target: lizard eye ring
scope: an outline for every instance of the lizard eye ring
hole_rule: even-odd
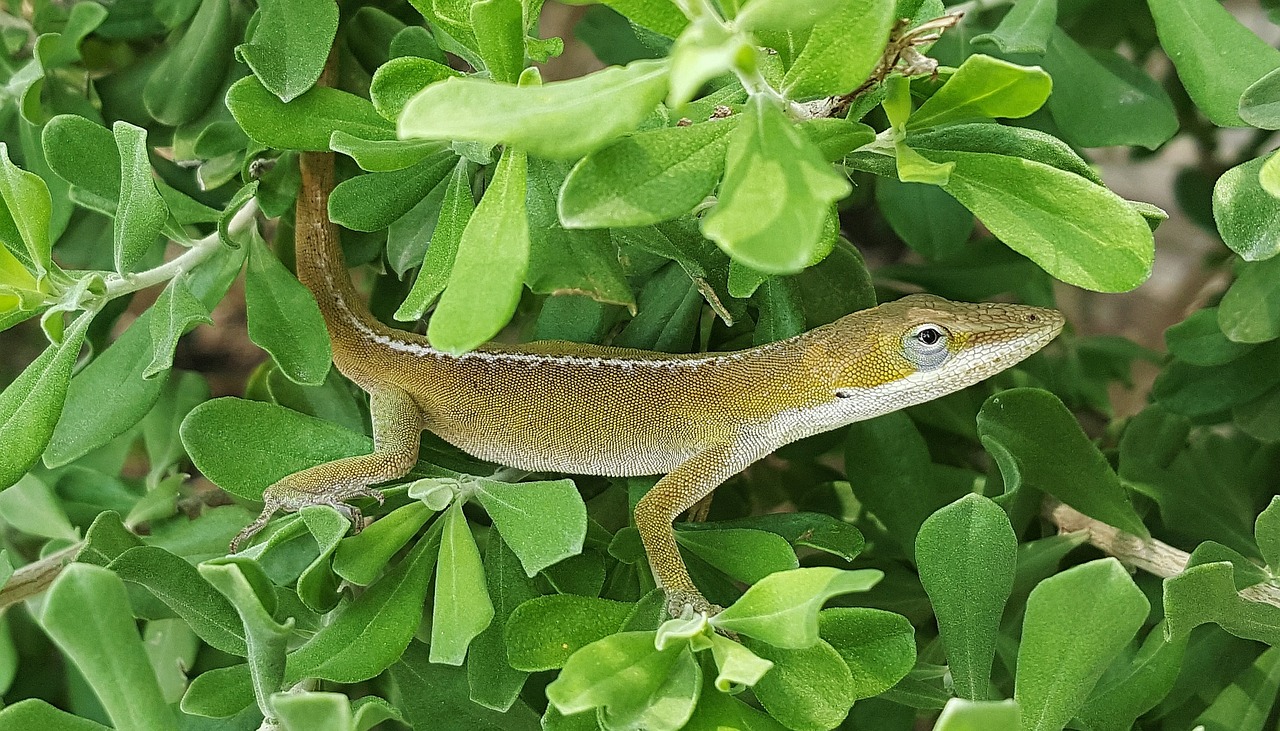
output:
[[[940,366],[948,360],[951,354],[948,347],[950,333],[942,326],[931,323],[923,323],[912,328],[905,333],[903,339],[903,352],[906,358],[921,370],[931,370]]]

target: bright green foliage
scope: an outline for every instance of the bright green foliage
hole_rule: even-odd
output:
[[[1280,163],[1270,131],[1280,127],[1280,53],[1267,44],[1277,8],[1211,0],[967,2],[957,28],[941,0],[606,0],[563,14],[536,0],[36,2],[6,4],[0,21],[0,515],[6,542],[0,556],[0,729],[464,729],[1033,730],[1262,731],[1275,715],[1280,639],[1280,500],[1275,497],[1280,418]],[[276,518],[241,554],[227,558],[228,541],[256,515],[262,490],[288,473],[372,449],[366,396],[335,369],[314,297],[293,275],[293,214],[303,152],[338,152],[330,208],[357,291],[383,323],[398,319],[449,352],[542,339],[676,352],[729,351],[777,341],[918,289],[957,300],[1063,304],[1070,324],[1044,352],[966,391],[791,444],[723,485],[705,523],[679,523],[675,537],[696,583],[724,612],[668,619],[629,513],[652,479],[522,473],[470,458],[427,432],[410,475],[351,505],[365,516],[360,533],[330,505]],[[1205,253],[1193,309],[1165,331],[1166,358],[1106,333],[1104,295],[1142,285],[1154,266],[1153,230],[1171,215],[1191,218],[1225,245]],[[1178,167],[1174,211],[1123,198],[1106,186],[1125,162]],[[1151,539],[1191,552],[1186,565],[1104,560]],[[1057,500],[1107,525],[1062,535],[1045,513]],[[1113,407],[1136,359],[1155,384]],[[1220,126],[1257,128],[1229,138]]]

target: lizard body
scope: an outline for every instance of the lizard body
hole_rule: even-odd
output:
[[[1018,305],[954,303],[929,295],[915,295],[846,317],[790,339],[736,352],[679,355],[564,342],[542,342],[513,347],[492,345],[457,356],[437,350],[423,337],[378,323],[355,293],[339,248],[337,227],[328,220],[327,199],[334,182],[332,153],[304,153],[297,211],[297,272],[319,302],[333,345],[334,362],[341,372],[370,394],[374,425],[375,453],[326,463],[291,475],[266,489],[263,514],[237,537],[236,545],[264,525],[274,511],[328,503],[352,516],[343,499],[378,495],[369,486],[403,476],[416,461],[420,431],[427,429],[475,457],[520,469],[611,476],[666,474],[637,505],[635,518],[657,582],[668,594],[668,608],[677,614],[686,603],[701,611],[715,611],[692,584],[675,543],[671,522],[731,476],[781,446],[807,436],[933,399],[977,382],[1029,356],[1055,337],[1064,323],[1057,311]]]

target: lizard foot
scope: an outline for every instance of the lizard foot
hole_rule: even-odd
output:
[[[680,618],[684,613],[686,608],[690,608],[695,614],[700,613],[710,617],[723,612],[723,607],[711,603],[697,591],[677,590],[667,590],[666,595],[666,610],[671,618]]]

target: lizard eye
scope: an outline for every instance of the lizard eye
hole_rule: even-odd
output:
[[[914,327],[905,334],[903,340],[903,349],[905,357],[922,370],[930,370],[941,366],[950,356],[947,342],[949,335],[948,331],[940,325],[925,323]]]

